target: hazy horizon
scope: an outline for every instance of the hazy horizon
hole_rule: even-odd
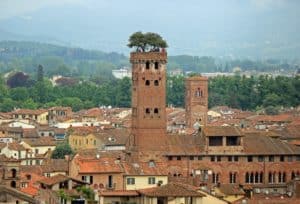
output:
[[[130,0],[126,1],[116,0],[46,0],[42,1],[36,0],[21,1],[17,0],[0,0],[0,40],[26,40],[44,42],[100,50],[108,52],[116,51],[126,54],[130,51],[126,46],[129,35],[137,31],[148,31],[160,33],[170,46],[168,50],[171,55],[185,54],[198,55],[262,58],[267,57],[280,57],[299,58],[300,44],[300,1],[294,0],[223,0],[203,1],[191,0],[187,1],[177,0],[158,0],[148,1]]]

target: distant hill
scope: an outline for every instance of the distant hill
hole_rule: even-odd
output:
[[[121,54],[114,52],[109,53],[105,53],[101,51],[90,50],[86,50],[81,48],[77,48],[67,47],[50,44],[34,42],[18,41],[0,41],[0,59],[6,61],[18,57],[18,58],[27,57],[55,56],[63,58],[65,61],[76,60],[100,60],[110,62],[116,64],[123,60],[127,60],[127,57]]]

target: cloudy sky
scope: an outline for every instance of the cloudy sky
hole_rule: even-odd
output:
[[[126,52],[126,44],[129,35],[137,30],[157,32],[169,41],[170,51],[176,54],[199,54],[218,55],[232,52],[236,49],[256,49],[260,46],[269,45],[291,46],[294,41],[299,41],[300,23],[300,1],[295,0],[177,0],[61,0],[0,0],[0,31],[15,34],[19,36],[30,36],[41,41],[51,39],[67,45],[110,51],[117,51]]]

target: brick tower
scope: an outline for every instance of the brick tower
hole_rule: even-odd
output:
[[[167,143],[166,128],[166,73],[167,53],[164,51],[158,51],[156,52],[132,52],[130,56],[130,61],[132,65],[132,136],[130,140],[130,146],[133,152],[137,153],[139,160],[157,160],[162,152],[166,150]]]
[[[186,126],[189,128],[193,128],[196,123],[198,122],[201,126],[205,126],[207,123],[208,100],[208,80],[206,77],[198,76],[194,76],[186,79],[185,86],[186,90],[185,95],[186,117]]]

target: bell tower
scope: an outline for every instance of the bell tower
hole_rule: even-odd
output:
[[[207,77],[199,76],[194,76],[186,79],[185,85],[186,89],[185,96],[186,118],[186,126],[189,128],[193,128],[196,123],[199,123],[199,125],[204,126],[207,124],[208,99],[208,81]]]
[[[139,154],[139,160],[142,154],[143,160],[155,159],[152,153],[166,151],[167,142],[166,129],[166,72],[167,54],[163,49],[161,50],[146,52],[132,52],[130,55],[130,61],[132,65],[132,135],[130,144],[131,149]]]

